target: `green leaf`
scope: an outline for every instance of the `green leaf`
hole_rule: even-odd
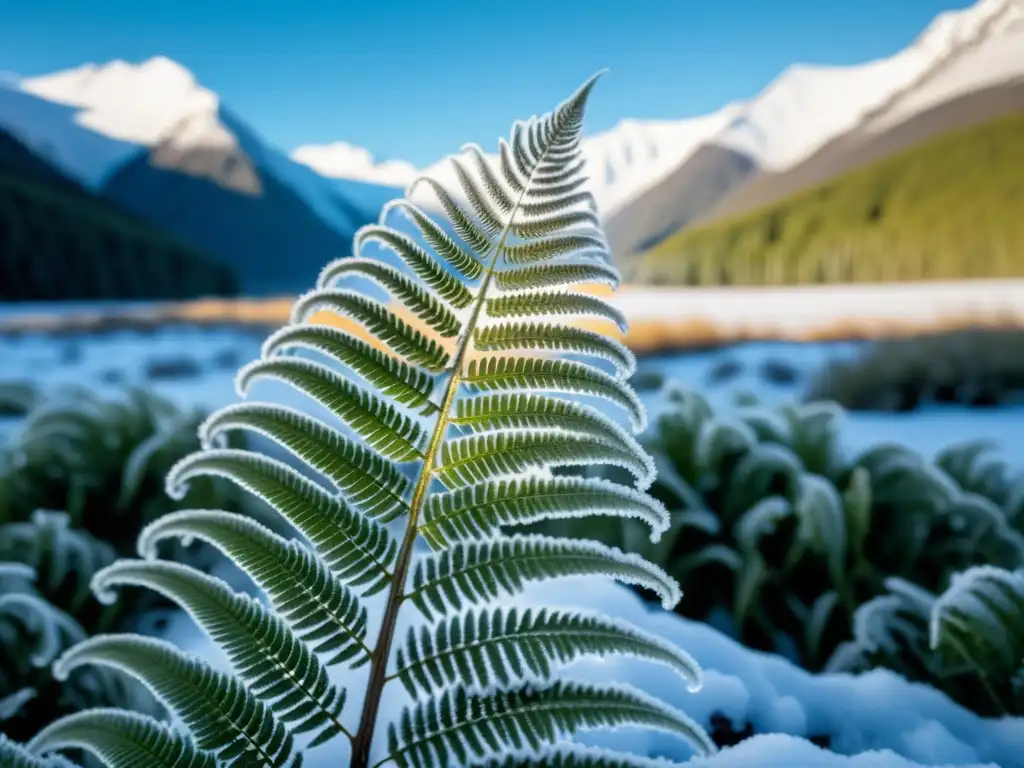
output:
[[[178,733],[152,718],[116,709],[96,708],[68,715],[49,724],[31,740],[30,749],[41,754],[64,749],[81,749],[93,754],[111,768],[137,768],[142,765],[151,768],[216,768],[217,762],[213,753],[199,749],[191,739]]]
[[[440,552],[424,557],[415,564],[412,576],[412,589],[407,596],[427,617],[461,609],[463,605],[496,599],[503,594],[522,590],[528,582],[583,575],[604,576],[651,590],[657,594],[667,610],[675,606],[681,597],[677,583],[656,566],[637,556],[590,541],[554,538],[541,535],[520,535],[511,537],[501,536],[481,541],[459,542]]]

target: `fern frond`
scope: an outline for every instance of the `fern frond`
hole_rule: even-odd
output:
[[[296,300],[288,326],[272,335],[236,379],[239,397],[264,380],[287,385],[330,416],[255,401],[223,408],[201,423],[200,450],[179,461],[167,474],[167,491],[178,499],[194,478],[223,478],[268,506],[304,540],[293,540],[241,515],[215,510],[178,510],[149,525],[138,539],[139,561],[120,561],[96,575],[96,592],[128,584],[155,590],[181,605],[225,653],[236,673],[224,675],[160,642],[129,636],[103,636],[80,643],[57,662],[63,674],[84,663],[112,667],[137,677],[163,699],[199,750],[219,765],[299,765],[294,735],[307,732],[315,746],[340,733],[351,740],[351,768],[366,768],[379,757],[402,766],[466,764],[523,759],[538,765],[645,767],[648,761],[566,743],[578,730],[633,725],[676,733],[708,753],[715,747],[701,729],[676,710],[631,689],[561,681],[562,668],[586,656],[628,655],[669,666],[691,688],[699,685],[700,669],[682,650],[613,619],[571,610],[497,607],[494,600],[516,598],[533,583],[576,576],[602,576],[653,591],[669,609],[680,600],[679,583],[650,561],[594,541],[505,533],[506,529],[559,518],[590,516],[631,517],[650,527],[652,541],[682,525],[647,493],[657,465],[633,435],[647,423],[644,407],[629,382],[637,361],[612,333],[560,326],[547,318],[608,320],[624,331],[626,318],[615,306],[578,286],[619,283],[594,199],[583,175],[582,118],[595,77],[549,114],[516,123],[495,164],[473,144],[451,159],[458,191],[423,177],[381,211],[380,223],[358,231],[353,256],[333,260],[322,270],[315,289]],[[220,550],[266,594],[268,606],[197,570],[156,559],[157,548],[167,538],[198,539]],[[346,692],[331,683],[325,670],[338,663],[368,667],[358,726],[348,731],[341,721]],[[387,730],[390,757],[372,746],[386,685],[401,681],[415,699]],[[173,736],[143,721],[117,758],[136,763],[146,746],[164,747]],[[608,464],[634,476],[635,483],[554,474],[557,467]],[[53,418],[53,434],[67,435],[68,451],[87,452],[96,438],[70,420]],[[229,445],[236,432],[254,433],[288,454],[287,461]],[[401,650],[393,647],[407,611],[419,610],[431,625],[414,630]],[[409,199],[421,190],[436,198],[448,221],[434,220]],[[708,437],[706,456],[729,451],[732,433]],[[377,632],[370,631],[368,597],[384,592]],[[334,313],[350,331],[310,321],[321,312]],[[408,236],[387,225],[396,213],[412,222]],[[606,402],[626,413],[629,424],[603,414]],[[360,280],[374,283],[376,299],[358,292]],[[375,259],[369,244],[391,251]],[[576,404],[567,395],[601,402]]]
[[[181,497],[192,477],[217,476],[226,478],[268,504],[312,543],[321,557],[336,575],[350,585],[361,587],[369,595],[387,587],[398,545],[382,523],[360,515],[337,497],[282,462],[262,455],[240,450],[220,449],[197,452],[180,460],[167,474],[167,490],[172,497]]]
[[[508,686],[523,680],[526,672],[537,681],[548,682],[557,670],[584,656],[626,655],[663,664],[674,670],[692,691],[700,688],[701,672],[695,661],[673,645],[614,620],[582,612],[491,608],[452,617],[433,626],[409,630],[404,648],[398,649],[396,674],[412,697],[428,695],[466,680],[473,680],[480,686]]]
[[[459,687],[418,704],[404,713],[398,724],[390,727],[388,733],[389,758],[402,768],[424,768],[446,763],[453,757],[460,763],[491,755],[494,751],[528,749],[537,751],[579,731],[596,728],[638,726],[659,729],[701,744],[707,751],[714,751],[714,746],[700,727],[685,715],[638,691],[622,686],[603,687],[559,681],[547,687],[525,686],[508,690],[480,693]]]
[[[381,342],[412,363],[436,372],[444,370],[449,361],[449,355],[440,344],[417,329],[393,312],[384,304],[354,291],[324,288],[311,291],[299,297],[292,308],[292,323],[301,323],[317,312],[326,310],[342,316],[348,316],[362,324],[366,330]]]
[[[367,242],[376,241],[394,251],[418,278],[456,309],[463,309],[473,302],[473,293],[453,274],[442,267],[434,257],[408,236],[378,224],[364,226],[355,233],[353,245],[354,251],[358,253]],[[321,275],[332,275],[334,266],[351,258],[345,257],[326,266]],[[321,276],[320,287],[324,278]]]
[[[113,708],[95,708],[60,718],[43,729],[28,744],[29,749],[41,755],[64,749],[81,749],[92,753],[110,768],[137,768],[142,765],[151,768],[216,768],[217,762],[213,754],[198,748],[193,741],[152,718]]]
[[[240,393],[245,394],[251,384],[258,379],[271,378],[287,384],[318,402],[386,458],[401,462],[421,458],[425,439],[422,427],[381,398],[356,385],[334,370],[315,362],[293,358],[275,358],[255,361],[243,367],[237,375],[236,383]]]
[[[432,495],[424,507],[420,532],[435,549],[440,549],[458,540],[491,538],[504,527],[527,525],[544,520],[603,515],[635,518],[651,527],[651,540],[657,542],[669,526],[669,516],[663,506],[650,496],[602,479],[567,477],[530,477],[507,480],[490,480],[452,492]]]
[[[497,318],[549,316],[568,315],[574,317],[594,316],[612,322],[622,333],[627,330],[628,324],[624,314],[599,297],[583,294],[553,290],[532,290],[527,292],[504,295],[489,299],[487,303],[488,317]]]
[[[408,512],[408,495],[413,484],[395,465],[377,453],[349,439],[320,421],[294,409],[274,404],[249,402],[225,407],[213,413],[199,427],[200,440],[205,448],[212,448],[220,434],[233,429],[247,429],[269,438],[287,449],[296,457],[327,478],[344,494],[347,501],[369,517],[388,522]]]
[[[558,359],[514,358],[489,356],[479,360],[471,361],[463,383],[475,390],[506,392],[533,390],[600,397],[626,410],[635,430],[642,430],[646,423],[646,413],[635,391],[627,384],[604,372],[582,363]]]
[[[542,535],[497,536],[483,541],[458,542],[443,551],[425,556],[413,567],[411,589],[407,596],[427,618],[461,609],[464,604],[476,604],[521,591],[528,582],[583,575],[604,576],[648,589],[658,595],[666,609],[674,607],[681,597],[678,584],[658,567],[638,556],[592,541],[555,538]]]
[[[385,221],[392,211],[400,211],[414,223],[424,239],[444,261],[466,279],[472,281],[478,280],[484,274],[484,267],[475,253],[466,249],[447,234],[444,229],[407,199],[397,199],[385,205],[381,213],[381,220]]]
[[[376,260],[353,256],[336,261],[322,272],[318,281],[318,289],[330,289],[335,280],[354,275],[365,278],[385,289],[415,315],[441,336],[447,338],[457,335],[461,327],[461,322],[450,308],[437,296],[420,286],[404,273],[394,267]]]
[[[352,592],[330,572],[326,565],[300,543],[286,540],[249,518],[213,510],[181,510],[169,514],[149,525],[139,534],[138,547],[140,557],[154,559],[158,542],[169,537],[197,538],[218,548],[266,594],[277,612],[305,642],[312,644],[314,652],[333,654],[326,666],[356,659],[355,667],[369,660],[370,651],[365,644],[367,625],[367,612]]]
[[[653,467],[632,450],[622,448],[603,436],[554,430],[508,430],[470,435],[449,440],[441,448],[439,464],[434,472],[450,490],[492,478],[520,474],[530,469],[548,469],[556,467],[602,464],[623,468],[634,475],[638,487],[647,488],[653,480]]]
[[[264,342],[261,353],[263,359],[269,359],[277,354],[302,348],[319,352],[345,368],[352,370],[383,395],[390,397],[397,403],[420,409],[428,414],[436,411],[436,407],[430,400],[434,386],[433,377],[401,359],[397,358],[342,330],[327,325],[291,325],[279,329]]]
[[[143,682],[186,726],[199,748],[213,752],[223,761],[245,758],[261,760],[266,766],[299,768],[302,756],[295,752],[292,735],[264,703],[250,694],[236,677],[216,670],[195,658],[185,655],[164,641],[132,635],[96,635],[70,649],[54,664],[55,676],[64,678],[77,668],[89,664],[107,666],[129,674]]]
[[[97,573],[93,580],[93,588],[99,599],[109,602],[115,599],[114,588],[121,586],[145,587],[160,593],[181,606],[223,651],[252,694],[268,703],[283,723],[291,725],[292,733],[319,732],[313,743],[320,743],[345,730],[339,721],[347,693],[330,683],[325,667],[277,615],[266,610],[258,601],[233,591],[221,580],[174,562],[120,560]]]
[[[636,360],[631,351],[617,340],[586,329],[539,322],[506,322],[476,329],[474,336],[474,344],[480,351],[510,351],[543,350],[574,353],[604,359],[614,363],[619,378],[630,378],[636,371]]]

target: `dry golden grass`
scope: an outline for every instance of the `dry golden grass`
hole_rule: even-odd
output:
[[[762,318],[745,323],[732,321],[726,327],[707,317],[695,315],[672,318],[631,317],[628,334],[619,333],[603,321],[582,321],[581,326],[609,333],[625,343],[638,355],[642,355],[723,346],[749,341],[781,340],[804,341],[828,341],[900,338],[928,333],[949,332],[981,327],[1001,329],[1024,328],[1024,317],[1010,313],[998,315],[964,312],[947,314],[936,320],[910,321],[896,317],[852,317],[807,324],[798,328],[781,317],[777,323]],[[98,333],[122,330],[153,330],[170,325],[231,326],[251,329],[257,333],[267,333],[287,322],[294,297],[277,297],[262,299],[208,299],[185,302],[156,304],[140,308],[114,311],[86,311],[72,314],[28,313],[0,319],[0,334],[31,331],[56,334],[71,333]],[[343,328],[368,341],[373,341],[360,325],[330,312],[321,312],[313,317],[318,322]],[[400,307],[398,313],[415,326],[423,326]],[[596,288],[591,291],[602,296],[611,293],[607,288]],[[627,294],[636,288],[625,286],[618,292]]]

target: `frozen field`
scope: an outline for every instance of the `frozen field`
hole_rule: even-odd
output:
[[[705,669],[704,688],[695,694],[662,669],[627,659],[575,664],[573,678],[611,680],[640,687],[705,723],[711,714],[724,715],[738,728],[749,722],[758,732],[771,731],[773,735],[755,737],[713,759],[695,761],[694,768],[813,766],[824,768],[907,768],[944,765],[1024,768],[1024,723],[1019,720],[986,721],[954,705],[936,692],[882,671],[859,677],[810,675],[777,657],[751,652],[705,625],[647,609],[631,591],[615,584],[566,582],[526,594],[518,602],[569,605],[604,612],[636,623],[689,651]],[[0,381],[33,381],[50,390],[76,384],[112,394],[125,385],[144,385],[182,405],[213,408],[236,400],[232,380],[238,367],[258,355],[264,331],[179,326],[153,330],[55,336],[40,332],[0,336]],[[642,358],[640,377],[655,373],[705,391],[715,404],[726,407],[740,394],[752,394],[768,404],[797,399],[824,361],[856,352],[856,343],[759,342],[698,353]],[[949,443],[980,438],[994,441],[1010,461],[1024,469],[1024,406],[983,410],[943,407],[905,414],[849,414],[843,433],[849,451],[857,451],[880,441],[899,441],[930,455]],[[686,743],[666,736],[632,730],[601,735],[591,743],[682,762],[692,754]],[[179,646],[225,662],[184,614],[172,616],[166,635]],[[327,745],[310,752],[305,763],[312,768],[344,764],[343,749]],[[363,671],[334,676],[352,686],[347,713],[358,712]],[[300,405],[294,394],[260,387],[254,394]],[[813,737],[832,734],[831,753],[791,736]],[[395,713],[403,698],[386,699],[383,715]],[[647,389],[647,401],[657,410],[657,394]],[[5,429],[16,429],[16,422],[7,420]]]

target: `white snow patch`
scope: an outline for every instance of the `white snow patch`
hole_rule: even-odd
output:
[[[932,78],[895,103],[893,107],[869,122],[865,129],[871,132],[880,132],[905,121],[914,115],[971,92],[1024,78],[1024,5],[1016,4],[997,23],[990,38],[982,46],[969,50]]]

